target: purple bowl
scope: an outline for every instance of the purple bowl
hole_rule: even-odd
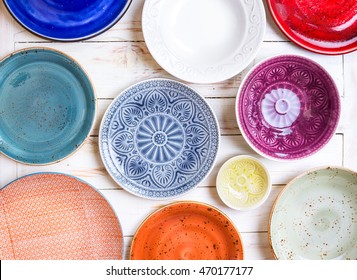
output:
[[[311,155],[325,146],[334,134],[337,127],[340,114],[340,102],[338,90],[332,78],[320,65],[309,59],[300,56],[290,55],[283,55],[268,59],[255,66],[248,74],[242,83],[237,96],[236,107],[237,121],[241,132],[246,140],[255,151],[265,157],[276,160],[297,160]]]

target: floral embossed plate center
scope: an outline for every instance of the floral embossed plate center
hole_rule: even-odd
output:
[[[150,80],[137,84],[123,92],[112,104],[103,119],[100,134],[100,148],[102,157],[106,167],[112,177],[123,187],[134,194],[148,198],[167,198],[177,196],[192,189],[207,176],[213,165],[217,154],[219,138],[218,124],[212,111],[203,98],[197,93],[183,84],[174,81],[157,79],[158,80]]]
[[[284,160],[292,160],[306,157],[316,152],[324,146],[333,135],[338,124],[340,112],[340,104],[338,91],[332,78],[323,68],[311,60],[303,57],[290,55],[285,55],[267,59],[252,69],[243,82],[237,97],[237,118],[240,129],[248,143],[259,153],[271,159]]]

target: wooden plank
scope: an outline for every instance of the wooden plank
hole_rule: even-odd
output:
[[[87,42],[92,42],[99,41],[103,42],[126,41],[144,41],[141,24],[142,12],[144,0],[133,0],[128,10],[121,20],[107,31],[91,39],[87,40]],[[266,1],[263,1],[265,6],[267,21],[266,33],[264,39],[266,41],[289,41],[281,32],[273,20],[269,11],[266,4]],[[32,34],[23,28],[19,26],[19,29],[15,37],[15,42],[45,42],[48,41]]]
[[[0,1],[0,28],[1,32],[0,39],[0,59],[8,55],[12,52],[14,51],[14,25],[12,17],[9,14],[4,5],[3,1]]]
[[[13,20],[9,14],[4,6],[3,1],[0,1],[0,59],[8,55],[14,51],[14,35]],[[0,189],[11,181],[17,178],[16,163],[0,153]]]
[[[269,244],[268,235],[265,231],[261,233],[241,233],[242,240],[245,256],[244,260],[270,260],[274,259],[271,248]],[[129,255],[133,237],[124,237],[124,255],[126,260],[129,260]]]
[[[206,98],[207,103],[211,106],[217,118],[220,128],[221,135],[236,135],[240,134],[236,118],[235,110],[235,106],[236,98]],[[113,100],[114,99],[98,99],[98,107],[97,114],[94,126],[91,135],[97,136],[99,132],[100,124],[105,112]],[[341,117],[336,133],[342,133],[344,126],[343,120],[345,118]],[[342,107],[341,112],[344,112],[344,100],[341,100]]]
[[[343,112],[343,117],[345,118],[344,137],[344,165],[347,167],[357,171],[357,138],[356,119],[357,97],[357,56],[356,52],[345,55],[344,56],[345,99],[346,105]]]
[[[0,189],[12,181],[16,179],[17,179],[17,163],[14,161],[8,158],[0,153]]]
[[[175,78],[170,75],[156,63],[147,49],[145,43],[141,42],[117,42],[109,44],[95,43],[73,43],[69,44],[63,43],[45,43],[40,45],[44,47],[51,47],[63,51],[77,60],[87,72],[97,90],[97,94],[98,98],[115,98],[121,91],[134,84],[145,79],[156,78]],[[334,79],[342,95],[343,91],[343,77],[342,56],[322,56],[302,49],[288,42],[265,42],[257,55],[255,61],[242,72],[229,80],[214,84],[189,84],[201,94],[206,97],[236,97],[242,79],[253,64],[269,57],[286,53],[301,55],[311,58],[322,65],[331,75]],[[14,47],[18,49],[38,46],[33,43],[17,43]]]
[[[250,211],[239,211],[229,208],[223,204],[219,198],[215,188],[197,188],[185,195],[175,199],[167,201],[160,201],[144,199],[135,196],[123,190],[102,190],[100,191],[114,209],[122,226],[124,236],[133,236],[140,225],[151,213],[170,203],[178,201],[192,201],[203,202],[219,209],[223,212],[230,218],[237,228],[239,232],[266,232],[268,229],[268,222],[271,208],[277,196],[282,189],[282,186],[277,186],[273,188],[271,193],[266,202],[258,208]]]
[[[280,41],[290,41],[280,30],[274,21],[269,10],[267,3],[267,1],[263,1],[266,13],[267,24],[266,28],[266,32],[265,36],[264,41],[276,42]]]
[[[127,41],[144,41],[142,33],[141,22],[141,17],[144,0],[133,0],[128,10],[122,18],[113,26],[107,30],[103,33],[97,36],[87,40],[87,42],[102,41],[100,42]],[[47,42],[49,41],[38,36],[32,34],[23,28],[21,26],[19,30],[15,37],[15,42]]]
[[[305,159],[287,163],[269,160],[258,155],[251,149],[242,136],[236,135],[232,135],[222,136],[220,148],[215,166],[209,175],[200,185],[202,187],[211,186],[215,186],[216,177],[219,169],[226,160],[236,155],[251,155],[261,160],[267,167],[271,175],[273,184],[285,184],[300,173],[317,166],[334,165],[342,165],[342,161],[343,139],[342,135],[337,134],[331,140],[322,150],[310,157]],[[18,175],[21,176],[29,174],[35,170],[38,172],[62,172],[77,176],[85,180],[99,189],[118,189],[119,187],[109,176],[102,162],[99,152],[97,137],[90,137],[80,149],[71,156],[59,163],[45,166],[34,167],[22,164],[18,164]]]

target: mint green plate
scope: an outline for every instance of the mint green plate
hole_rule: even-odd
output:
[[[269,235],[272,248],[277,259],[318,259],[322,260],[329,259],[357,259],[357,173],[346,169],[335,167],[328,167],[309,171],[299,176],[290,182],[278,197],[271,211]]]

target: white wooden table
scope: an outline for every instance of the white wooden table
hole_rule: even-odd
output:
[[[108,199],[120,219],[124,235],[126,258],[128,257],[133,234],[146,216],[162,206],[174,201],[183,200],[194,200],[208,203],[219,208],[231,218],[241,233],[243,239],[246,259],[273,259],[268,239],[268,222],[270,210],[275,199],[286,183],[299,174],[311,168],[328,165],[344,166],[357,170],[357,129],[355,124],[357,108],[357,52],[345,55],[333,56],[321,55],[306,51],[290,42],[276,27],[267,9],[267,28],[264,42],[254,62],[242,73],[226,81],[216,84],[189,84],[203,95],[216,113],[221,129],[221,146],[215,167],[206,180],[191,192],[175,200],[155,201],[139,198],[125,191],[113,181],[106,171],[99,154],[98,145],[98,131],[100,122],[105,111],[113,99],[123,90],[134,83],[150,78],[158,77],[173,78],[154,61],[145,44],[141,28],[141,16],[144,0],[133,0],[128,12],[114,27],[99,36],[83,42],[67,43],[51,42],[32,35],[13,20],[0,0],[0,57],[4,57],[13,51],[28,47],[51,47],[67,53],[81,63],[94,83],[98,100],[98,111],[94,128],[84,145],[74,154],[60,163],[46,166],[30,166],[18,163],[0,154],[0,188],[18,177],[33,173],[46,171],[67,173],[81,178],[94,186]],[[258,156],[248,145],[239,132],[235,118],[234,105],[237,91],[243,77],[255,63],[274,55],[291,53],[307,56],[319,63],[331,74],[337,84],[341,97],[342,109],[340,123],[336,133],[327,146],[313,156],[303,160],[289,163],[271,161]],[[229,209],[220,201],[215,188],[215,178],[220,167],[228,158],[241,154],[248,154],[263,160],[271,173],[274,186],[268,201],[258,209],[247,212],[241,212]]]

